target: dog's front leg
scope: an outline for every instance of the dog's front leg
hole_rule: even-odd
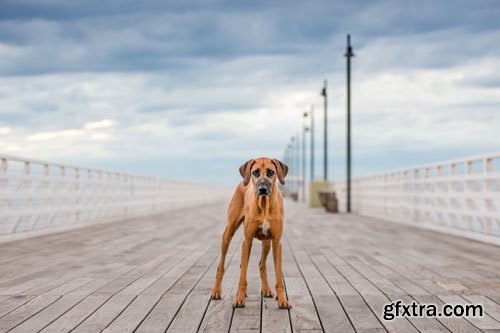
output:
[[[261,280],[262,286],[261,293],[263,297],[270,297],[272,298],[274,296],[272,291],[269,286],[267,276],[267,265],[266,263],[268,254],[269,254],[271,247],[271,240],[263,240],[262,243],[262,252],[261,259],[259,264]]]
[[[291,308],[291,304],[287,300],[284,290],[282,275],[282,248],[281,239],[273,239],[272,243],[274,264],[275,269],[276,281],[276,298],[278,303],[278,307],[283,309],[287,309]]]
[[[242,246],[241,265],[240,272],[240,276],[238,290],[235,299],[233,303],[233,307],[237,308],[241,307],[245,307],[245,303],[247,283],[247,271],[248,265],[252,244],[253,238],[245,235],[244,242],[243,240]]]

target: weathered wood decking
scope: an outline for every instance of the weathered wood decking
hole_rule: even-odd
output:
[[[261,298],[258,268],[259,242],[254,243],[249,272],[247,308],[233,310],[231,304],[237,287],[241,234],[239,230],[231,245],[223,287],[223,300],[211,301],[209,296],[214,278],[222,231],[225,224],[225,205],[214,205],[147,218],[102,225],[0,245],[0,332],[95,332],[101,330],[119,332],[228,332],[334,332],[405,332],[430,331],[457,332],[500,331],[500,248],[397,224],[354,216],[334,215],[288,203],[284,243],[284,277],[287,294],[293,306],[290,311],[277,309],[274,299]],[[402,318],[386,322],[382,318],[383,305],[397,299],[427,303],[482,303],[487,314],[481,318]],[[268,263],[270,282],[274,287],[274,274],[271,256]]]

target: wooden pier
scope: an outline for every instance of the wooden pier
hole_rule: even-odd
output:
[[[241,229],[233,240],[228,257],[222,300],[210,300],[219,252],[221,235],[225,225],[226,203],[205,205],[194,209],[183,209],[148,217],[95,225],[85,228],[0,244],[0,332],[229,332],[500,332],[500,247],[416,228],[406,225],[352,215],[332,214],[287,201],[284,241],[284,278],[287,294],[293,308],[289,310],[278,310],[274,299],[261,297],[258,264],[260,253],[259,240],[254,242],[248,277],[248,297],[245,308],[233,309],[232,302],[237,286],[240,259]],[[439,317],[433,318],[398,318],[389,322],[383,319],[383,305],[397,300],[437,304],[482,304],[486,313],[480,318]],[[271,255],[268,259],[270,284],[274,286],[273,264]]]

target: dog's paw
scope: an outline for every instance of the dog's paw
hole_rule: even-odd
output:
[[[262,289],[261,293],[263,297],[270,298],[272,298],[274,295],[271,289],[269,288],[264,288],[266,289]]]
[[[290,303],[289,303],[285,294],[283,290],[281,289],[277,289],[276,292],[277,294],[276,299],[278,304],[278,308],[283,309],[289,309],[292,307]]]
[[[218,288],[213,288],[211,294],[211,299],[216,300],[222,299],[221,298],[221,290]]]
[[[291,309],[292,307],[291,303],[286,300],[281,300],[283,301],[278,300],[278,308],[281,309]]]
[[[245,296],[244,294],[240,295],[240,293],[238,293],[235,298],[233,304],[233,308],[241,308],[245,307]]]

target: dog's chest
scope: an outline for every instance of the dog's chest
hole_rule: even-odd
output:
[[[265,220],[264,220],[262,224],[259,227],[261,233],[265,236],[267,236],[269,231],[270,225],[269,221]]]
[[[270,230],[269,230],[271,226],[269,221],[265,220],[259,225],[259,226],[256,230],[254,237],[260,240],[270,239],[271,235]]]

